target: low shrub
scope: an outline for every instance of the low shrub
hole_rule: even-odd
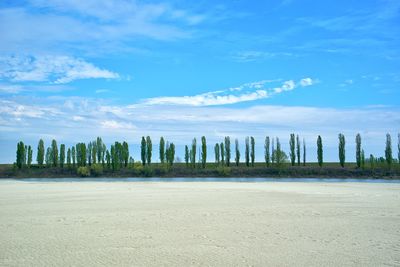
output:
[[[79,167],[77,170],[77,174],[82,177],[89,177],[90,175],[90,169],[87,167]]]
[[[94,164],[91,166],[91,170],[90,172],[92,175],[98,177],[96,176],[101,176],[103,173],[103,169],[102,165],[98,164]]]

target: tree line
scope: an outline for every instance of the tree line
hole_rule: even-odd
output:
[[[38,167],[61,167],[76,168],[90,166],[100,166],[115,171],[134,163],[134,159],[129,153],[129,146],[126,141],[116,142],[107,148],[101,137],[86,144],[82,142],[70,147],[66,148],[65,144],[58,145],[56,140],[52,140],[46,150],[43,139],[38,142],[36,159]],[[306,143],[304,138],[300,142],[300,137],[292,132],[289,139],[289,156],[282,150],[279,138],[272,138],[266,136],[264,142],[264,160],[267,167],[272,165],[280,167],[283,163],[290,162],[291,166],[306,166]],[[362,144],[361,134],[357,134],[355,139],[356,155],[356,168],[364,168],[367,161],[373,168],[376,163],[386,163],[389,168],[396,161],[393,157],[391,135],[386,134],[385,157],[376,157],[371,154],[367,159]],[[223,142],[214,144],[214,161],[217,166],[239,166],[241,159],[241,155],[238,138],[234,140],[234,153],[231,152],[231,137],[225,136]],[[184,145],[184,159],[186,167],[195,168],[199,166],[206,169],[207,157],[207,145],[206,136],[200,138],[201,144],[197,148],[197,138],[192,139],[191,145]],[[172,166],[176,160],[175,145],[161,137],[159,143],[159,162],[168,166]],[[15,164],[20,169],[25,167],[30,168],[33,160],[33,148],[21,141],[17,145],[16,160]],[[140,146],[141,164],[144,166],[152,164],[153,150],[151,136],[142,136]],[[245,138],[244,161],[246,167],[255,167],[255,139],[252,135]],[[346,138],[341,132],[338,136],[338,155],[340,167],[344,168],[346,163]],[[317,140],[317,164],[322,168],[324,162],[322,137],[318,135]],[[398,134],[398,157],[397,162],[400,162],[400,134]]]

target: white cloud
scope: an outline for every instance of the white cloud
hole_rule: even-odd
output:
[[[107,121],[103,121],[100,123],[102,127],[106,129],[117,130],[117,129],[128,130],[136,129],[136,127],[131,123],[124,122],[120,122],[115,120],[105,120]]]
[[[245,84],[238,87],[230,88],[226,90],[220,90],[192,96],[170,97],[159,97],[144,99],[141,103],[145,105],[175,105],[198,106],[208,106],[232,104],[268,98],[272,96],[283,92],[290,91],[296,88],[297,84],[292,80],[285,81],[281,86],[272,89],[265,86],[269,83],[274,82],[274,80],[264,80],[262,81],[254,82]],[[310,78],[304,78],[298,84],[302,86],[308,86],[313,84],[313,80]],[[233,94],[238,92],[240,94]]]
[[[81,59],[65,56],[47,56],[27,57],[9,56],[0,58],[0,79],[6,79],[15,82],[24,82],[28,81],[39,82],[49,82],[57,84],[63,84],[71,82],[75,80],[84,79],[99,78],[114,79],[119,78],[119,74],[103,69],[99,68],[88,62]]]
[[[300,85],[304,87],[309,86],[314,84],[315,82],[313,79],[309,78],[303,78],[305,79],[301,79],[300,84]]]
[[[247,62],[251,62],[255,61],[268,59],[278,57],[286,57],[293,56],[293,54],[292,53],[284,52],[272,52],[258,51],[251,50],[247,51],[243,51],[235,53],[232,55],[232,59],[238,62],[243,62],[243,63]]]

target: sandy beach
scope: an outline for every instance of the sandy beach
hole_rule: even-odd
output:
[[[253,183],[218,182],[29,182],[6,180],[0,182],[0,266],[214,266],[400,266],[400,184],[373,183],[277,182]]]

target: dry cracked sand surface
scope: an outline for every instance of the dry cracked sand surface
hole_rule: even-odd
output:
[[[176,266],[400,266],[400,184],[369,183],[279,182],[251,183],[219,182],[29,182],[6,180],[0,182],[0,266]]]

